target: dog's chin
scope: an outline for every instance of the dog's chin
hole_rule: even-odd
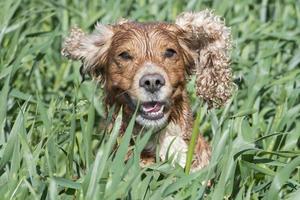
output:
[[[138,114],[136,118],[136,122],[142,126],[148,129],[158,130],[161,129],[167,124],[169,116],[169,112],[167,113],[163,113],[161,117],[154,119],[149,118],[144,116],[143,114],[139,113]]]

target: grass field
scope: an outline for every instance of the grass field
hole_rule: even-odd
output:
[[[300,31],[300,0],[229,1],[215,0],[158,0],[108,0],[73,1],[61,0],[1,0],[0,21],[0,199],[148,199],[156,200],[161,199],[287,199],[300,200]],[[141,21],[156,20],[172,21],[181,11],[192,10],[200,10],[211,7],[219,15],[224,16],[227,25],[232,27],[234,46],[232,52],[232,66],[236,83],[238,88],[230,102],[222,109],[207,110],[204,104],[200,111],[200,131],[210,141],[213,151],[210,166],[196,173],[186,175],[183,169],[178,166],[173,167],[168,163],[158,163],[148,168],[141,169],[138,164],[139,154],[150,136],[150,131],[137,138],[137,145],[133,147],[134,155],[127,163],[123,162],[129,143],[133,124],[129,125],[123,138],[118,137],[121,115],[116,121],[112,133],[97,129],[100,120],[108,123],[112,119],[104,115],[102,100],[103,92],[95,82],[88,80],[82,83],[79,72],[80,63],[68,61],[60,55],[62,40],[71,26],[77,25],[87,31],[91,31],[98,20],[104,23],[114,22],[122,16]],[[188,87],[195,112],[200,102],[195,96],[192,80]],[[122,144],[116,152],[112,152],[112,146],[117,142]],[[206,187],[208,180],[212,181],[212,187]]]

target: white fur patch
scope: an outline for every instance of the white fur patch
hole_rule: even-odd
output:
[[[163,161],[167,159],[167,155],[169,158],[173,157],[172,163],[178,163],[180,166],[185,167],[186,161],[186,155],[188,150],[188,146],[181,136],[182,135],[182,131],[179,125],[172,122],[166,127],[166,128],[165,132],[160,134],[159,143],[159,149],[160,147],[159,153],[160,157]]]

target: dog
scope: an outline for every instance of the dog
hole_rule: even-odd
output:
[[[81,72],[101,81],[106,94],[105,104],[109,107],[114,105],[118,108],[123,108],[125,126],[137,108],[135,129],[140,131],[140,128],[153,129],[155,136],[148,143],[141,156],[141,163],[145,162],[149,157],[154,159],[157,147],[161,161],[167,160],[167,155],[173,155],[173,161],[184,167],[186,163],[187,152],[193,125],[193,117],[186,88],[187,81],[191,75],[196,74],[196,94],[211,107],[220,107],[231,97],[233,86],[229,52],[231,48],[231,32],[222,19],[209,10],[197,12],[184,12],[177,17],[174,23],[160,22],[152,22],[142,23],[123,19],[114,24],[105,25],[98,23],[95,27],[95,31],[91,34],[87,34],[78,28],[73,28],[63,44],[62,55],[73,60],[81,60],[82,64]],[[195,146],[192,164],[192,171],[200,170],[210,162],[211,149],[207,142],[199,135]]]

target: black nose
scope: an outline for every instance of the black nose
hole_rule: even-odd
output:
[[[142,77],[139,82],[140,87],[146,88],[145,89],[145,90],[150,92],[153,93],[157,91],[164,85],[165,85],[165,80],[162,75],[156,73],[154,74],[149,74],[142,76]]]

